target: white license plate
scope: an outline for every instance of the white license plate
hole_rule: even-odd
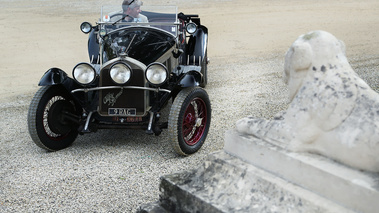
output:
[[[136,116],[136,108],[109,108],[108,111],[108,115],[117,116]]]

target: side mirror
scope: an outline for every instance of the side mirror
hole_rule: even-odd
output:
[[[190,34],[194,34],[197,30],[197,25],[195,23],[191,22],[187,24],[186,27],[186,31]]]
[[[91,32],[92,28],[93,28],[91,24],[88,22],[83,22],[80,26],[81,31],[86,34],[89,34],[87,33]]]

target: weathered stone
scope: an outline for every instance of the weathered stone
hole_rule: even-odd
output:
[[[321,31],[316,31],[299,37],[287,52],[285,66],[284,79],[289,88],[291,104],[287,110],[271,120],[255,118],[245,118],[237,122],[237,130],[229,130],[226,134],[224,151],[213,154],[196,170],[162,177],[160,187],[160,201],[145,207],[140,212],[244,212],[258,212],[262,213],[275,212],[327,212],[342,213],[355,212],[376,213],[379,208],[379,126],[379,94],[375,93],[366,83],[357,76],[350,66],[345,56],[345,45],[329,33]]]
[[[237,157],[257,167],[265,170],[278,177],[280,177],[287,181],[324,197],[347,208],[357,212],[376,213],[379,208],[379,174],[371,172],[363,172],[341,164],[322,156],[309,153],[295,153],[266,142],[253,136],[244,135],[230,129],[226,134],[224,150],[228,153]]]
[[[167,210],[160,206],[159,202],[153,202],[155,203],[150,203],[142,205],[137,211],[137,213],[170,213]]]
[[[196,170],[177,174],[168,175],[161,178],[160,191],[161,191],[159,201],[154,208],[148,205],[148,209],[164,209],[168,212],[179,212],[183,213],[204,212],[210,213],[249,212],[270,213],[276,212],[307,213],[326,213],[330,212],[339,213],[349,213],[351,211],[327,199],[274,175],[226,153],[224,151],[220,151],[209,156],[202,166]],[[146,210],[138,212],[155,212]]]
[[[317,153],[358,169],[379,172],[379,95],[368,86],[352,69],[345,55],[345,45],[329,33],[322,31],[315,31],[299,37],[292,45],[288,51],[285,59],[284,80],[287,84],[289,89],[290,104],[287,110],[279,114],[272,120],[250,117],[239,120],[236,125],[239,132],[253,135],[266,141],[291,151]]]

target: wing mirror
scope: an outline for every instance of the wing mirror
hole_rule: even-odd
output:
[[[80,28],[83,33],[88,34],[90,31],[91,33],[91,31],[93,27],[89,22],[83,22],[80,26]]]

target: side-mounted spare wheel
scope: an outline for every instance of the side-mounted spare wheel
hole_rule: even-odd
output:
[[[30,104],[27,119],[29,132],[32,139],[37,146],[50,151],[55,151],[63,149],[71,145],[78,135],[78,125],[70,119],[68,118],[78,116],[80,111],[69,93],[62,87],[58,85],[52,86],[43,86],[37,91]]]
[[[168,126],[169,138],[176,152],[181,155],[188,155],[197,152],[203,145],[209,130],[211,119],[211,104],[207,92],[203,89],[199,87],[194,88],[186,88],[179,92],[174,101],[171,108],[169,117]]]

